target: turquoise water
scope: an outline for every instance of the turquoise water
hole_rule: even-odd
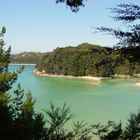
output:
[[[24,88],[26,92],[30,89],[36,100],[36,104],[35,106],[37,111],[42,111],[42,109],[48,109],[49,105],[51,101],[57,106],[61,106],[65,103],[70,107],[72,112],[74,116],[74,120],[84,120],[90,123],[96,123],[100,122],[103,123],[109,120],[121,121],[119,120],[125,121],[127,118],[130,112],[137,112],[140,107],[140,87],[134,85],[139,79],[124,80],[120,79],[115,79],[103,80],[100,82],[95,82],[91,80],[64,78],[58,78],[38,77],[32,74],[33,69],[34,71],[34,66],[26,66],[22,74],[18,75],[18,80],[13,88],[19,83],[21,84],[22,88]],[[12,71],[18,68],[18,65],[13,65],[9,67],[11,71]]]

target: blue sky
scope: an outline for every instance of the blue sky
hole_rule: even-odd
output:
[[[7,44],[12,46],[12,53],[18,53],[24,51],[39,51],[44,52],[51,51],[57,47],[63,47],[71,45],[77,45],[84,42],[106,46],[112,46],[116,42],[115,38],[108,36],[100,34],[92,34],[93,30],[92,27],[97,27],[104,26],[115,27],[113,28],[119,27],[120,23],[114,23],[110,17],[108,17],[112,15],[107,8],[114,7],[118,4],[123,3],[133,3],[137,4],[140,3],[140,0],[87,0],[85,8],[80,8],[80,11],[77,13],[72,13],[66,5],[62,4],[55,4],[55,0],[0,0],[0,10],[1,8],[0,16],[1,18],[0,23],[0,27],[6,26],[7,32],[5,36],[5,40]]]

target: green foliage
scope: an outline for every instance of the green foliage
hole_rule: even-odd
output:
[[[7,93],[12,86],[12,84],[16,81],[18,72],[19,73],[21,73],[24,67],[23,66],[16,71],[12,73],[11,74],[8,70],[8,65],[10,61],[10,47],[6,52],[3,48],[4,42],[1,38],[0,63],[0,90],[0,127],[0,138],[4,140],[58,140],[66,140],[77,139],[77,138],[85,140],[89,137],[87,135],[89,131],[88,132],[86,128],[82,128],[85,126],[81,125],[75,125],[74,127],[75,129],[71,131],[65,129],[65,124],[70,120],[72,116],[70,112],[70,109],[65,106],[67,105],[65,105],[61,108],[59,107],[55,108],[51,103],[51,109],[46,111],[47,117],[45,122],[44,114],[40,113],[36,113],[34,109],[35,100],[32,97],[31,92],[26,93],[26,98],[24,98],[24,91],[18,83],[17,89],[14,92],[14,96]],[[2,31],[1,36],[2,37],[6,30],[3,27]]]
[[[119,41],[117,45],[117,47],[133,47],[137,46],[140,47],[140,26],[139,22],[140,18],[140,7],[139,5],[131,4],[120,4],[119,6],[118,4],[116,8],[111,8],[112,13],[116,15],[112,16],[116,23],[116,21],[120,21],[124,24],[121,24],[125,26],[122,27],[121,25],[121,30],[120,28],[116,29],[113,29],[108,27],[104,27],[96,28],[96,31],[105,32],[108,34],[115,36]]]
[[[26,139],[31,140],[40,140],[44,138],[45,136],[45,123],[44,116],[40,113],[35,113],[34,106],[35,102],[32,98],[31,92],[28,93],[27,92],[25,101],[23,101],[23,96],[24,92],[19,85],[18,88],[15,93],[16,93],[16,108],[12,106],[12,107],[14,110],[13,112],[14,116],[15,116],[16,113],[16,118],[14,117],[13,120],[13,122],[15,130],[15,134],[14,134],[17,140],[19,139],[24,140]]]
[[[45,54],[37,65],[36,68],[40,71],[45,72],[49,74],[63,75],[82,76],[102,76],[102,77],[106,76],[110,76],[115,74],[130,75],[140,73],[139,69],[140,63],[140,49],[139,47],[129,48],[113,49],[105,47],[102,47],[85,43],[81,44],[76,47],[57,48],[53,52]]]
[[[9,72],[8,69],[8,65],[10,61],[10,55],[11,47],[10,47],[6,50],[5,51],[3,47],[5,44],[3,38],[4,34],[6,31],[5,27],[3,27],[0,33],[0,127],[0,139],[7,140],[20,140],[18,139],[25,140],[43,140],[45,136],[45,127],[44,129],[45,122],[44,117],[43,115],[39,113],[35,113],[34,108],[35,100],[33,100],[30,92],[28,93],[26,98],[25,100],[23,99],[24,91],[25,90],[21,89],[20,85],[18,85],[17,90],[14,91],[15,95],[15,98],[8,93],[9,89],[11,89],[17,78],[17,74],[22,72],[25,66],[21,66],[17,71],[13,72]]]
[[[34,109],[35,100],[33,100],[30,92],[26,94],[28,95],[27,96],[25,100],[23,98],[24,92],[23,88],[22,90],[19,84],[17,88],[14,92],[15,94],[15,98],[11,97],[13,96],[10,97],[6,94],[1,94],[0,97],[0,126],[1,124],[0,133],[0,138],[2,138],[4,140],[20,140],[18,139],[25,140],[42,140],[44,139],[46,134],[45,121],[44,116],[40,113],[36,113]]]
[[[59,107],[54,107],[54,106],[51,102],[50,107],[50,109],[44,112],[47,114],[46,119],[46,136],[46,140],[92,140],[92,138],[90,134],[91,132],[92,127],[87,126],[87,123],[82,122],[78,122],[74,123],[72,129],[66,129],[66,123],[74,116],[71,113],[70,108],[65,105],[67,104],[64,104],[61,108]]]
[[[72,117],[71,113],[69,108],[65,104],[62,108],[56,107],[52,104],[50,110],[45,111],[47,115],[46,119],[42,113],[36,113],[34,107],[35,101],[32,97],[31,92],[27,92],[25,100],[24,97],[24,91],[19,84],[17,88],[14,92],[15,97],[9,95],[8,91],[16,80],[17,78],[17,73],[20,73],[23,69],[23,67],[19,68],[16,72],[10,73],[8,70],[8,65],[10,61],[10,47],[8,50],[4,50],[3,47],[5,43],[2,38],[7,29],[3,27],[0,33],[0,139],[5,140],[92,140],[94,135],[98,136],[102,140],[136,140],[140,139],[140,111],[136,114],[131,114],[129,118],[125,127],[123,129],[121,123],[118,124],[110,121],[107,125],[96,125],[88,126],[88,124],[83,122],[77,122],[73,124],[72,130],[67,130],[65,127],[66,124]],[[133,49],[124,49],[115,50],[108,48],[103,48],[98,46],[94,46],[89,44],[82,44],[76,47],[61,48],[57,48],[54,52],[48,53],[43,57],[44,60],[39,64],[37,66],[38,69],[53,74],[59,74],[79,76],[80,75],[88,75],[107,76],[113,73],[115,70],[120,72],[120,73],[124,72],[127,74],[139,73],[140,68],[139,66],[140,62],[139,55],[139,47],[132,48],[134,49],[130,56],[129,54]],[[123,65],[127,66],[126,69],[120,67],[124,66]]]
[[[47,138],[46,139],[50,140],[54,139],[52,140],[58,140],[65,139],[69,137],[69,132],[68,134],[64,128],[65,123],[67,123],[72,117],[72,115],[70,113],[70,109],[66,107],[65,103],[62,108],[58,107],[56,109],[52,103],[51,102],[51,106],[49,110],[45,111],[45,112],[47,115],[47,127],[48,125],[47,132],[47,136],[46,134]]]
[[[117,124],[116,123],[112,121],[108,121],[107,125],[103,125],[97,124],[99,125],[95,125],[91,126],[93,127],[93,133],[98,136],[100,136],[98,137],[102,140],[118,140],[122,138],[122,134],[123,130],[122,129],[122,125],[121,123]]]
[[[93,138],[92,131],[92,127],[91,126],[87,126],[89,125],[83,121],[79,122],[79,121],[75,123],[74,122],[73,128],[73,132],[72,132],[74,139],[79,140],[92,140]]]
[[[33,116],[32,115],[34,114],[34,108],[33,107],[35,103],[35,100],[32,99],[32,96],[30,91],[29,93],[27,93],[26,97],[27,95],[27,97],[23,104],[22,109],[22,114],[24,118],[28,118]]]
[[[15,93],[15,97],[13,103],[13,119],[17,119],[21,114],[23,102],[24,90],[22,89],[21,88],[20,84],[18,84],[17,89],[13,92]]]
[[[14,82],[16,81],[17,77],[16,73],[14,72],[12,73],[8,72],[8,64],[10,61],[10,55],[11,47],[10,47],[6,50],[3,49],[3,48],[5,44],[4,40],[3,39],[4,34],[6,31],[5,27],[3,27],[0,33],[0,94],[3,93],[4,93],[9,90]]]
[[[127,122],[122,128],[122,124],[120,123],[118,123],[118,124],[111,121],[109,121],[107,125],[103,125],[97,124],[99,125],[94,125],[92,126],[94,131],[92,132],[96,135],[100,137],[99,138],[102,140],[139,140],[140,138],[140,111],[137,112],[139,113],[132,113],[130,114],[128,120],[127,118]]]
[[[11,73],[10,73],[6,71],[2,72],[4,73],[0,73],[0,93],[3,93],[9,90],[12,86],[14,82],[15,82],[17,78],[17,74],[15,72]]]
[[[125,128],[124,135],[124,139],[132,140],[136,140],[140,139],[140,112],[136,113],[131,113],[128,119],[128,121]]]

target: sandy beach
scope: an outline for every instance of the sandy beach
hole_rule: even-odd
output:
[[[114,78],[119,79],[117,78],[121,79],[119,78],[123,79],[138,78],[139,78],[139,77],[138,73],[136,77],[136,74],[135,76],[123,75],[119,75],[115,74],[117,75],[113,75],[110,77],[100,77],[86,76],[75,76],[67,75],[63,75],[49,74],[45,73],[45,71],[41,72],[36,69],[32,72],[37,76],[46,77],[53,77],[68,78],[74,78],[85,79],[99,81],[103,79],[107,79]],[[139,86],[140,86],[140,82],[137,82],[136,85]]]
[[[138,86],[140,86],[140,81],[135,84]]]
[[[52,77],[65,78],[74,78],[85,79],[92,80],[99,81],[105,78],[102,77],[98,77],[86,76],[74,76],[66,75],[68,76],[64,75],[60,75],[50,74],[46,74],[45,72],[41,72],[35,69],[33,72],[36,76],[47,77]]]

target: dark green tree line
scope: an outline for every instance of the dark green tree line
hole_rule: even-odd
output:
[[[115,74],[124,75],[134,75],[139,73],[140,71],[140,54],[139,56],[140,49],[139,47],[123,48],[122,48],[118,50],[110,48],[93,45],[85,43],[84,43],[74,47],[58,48],[54,50],[54,51],[50,53],[46,53],[39,62],[36,67],[39,71],[42,71],[49,74],[65,75],[80,76],[98,76],[107,77]]]

